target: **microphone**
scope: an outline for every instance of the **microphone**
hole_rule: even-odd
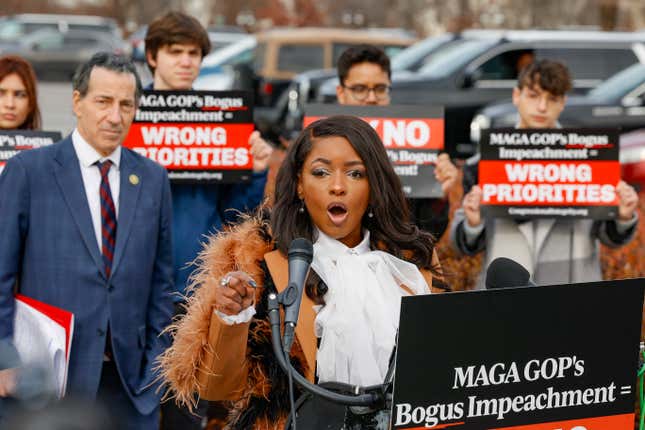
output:
[[[288,357],[294,338],[294,332],[298,319],[299,311],[305,282],[313,256],[313,246],[309,240],[302,238],[296,238],[291,243],[288,250],[288,283],[287,288],[281,293],[281,301],[284,306],[285,317],[284,321],[285,331],[284,329],[283,350]]]
[[[523,266],[511,259],[503,257],[499,257],[492,261],[487,269],[485,285],[486,289],[493,289],[517,287],[532,286],[537,286],[530,279],[530,274]]]

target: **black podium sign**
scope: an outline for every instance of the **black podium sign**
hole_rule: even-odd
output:
[[[392,429],[495,429],[518,430],[610,430],[633,429],[639,342],[645,278],[594,283],[467,292],[408,297],[402,300],[392,415]]]

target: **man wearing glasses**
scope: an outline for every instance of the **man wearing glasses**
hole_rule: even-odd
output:
[[[382,49],[368,44],[347,48],[339,58],[337,65],[339,81],[336,91],[338,103],[342,105],[375,105],[386,106],[390,104],[390,93],[391,75],[390,60]],[[438,239],[442,236],[448,225],[448,215],[449,207],[447,199],[437,198],[409,200],[412,220],[418,227],[431,233]],[[449,159],[447,154],[440,154],[440,159]],[[438,181],[444,179],[437,176]]]
[[[342,105],[380,105],[384,106],[390,104],[390,94],[389,94],[391,79],[390,60],[382,50],[369,44],[348,48],[340,57],[337,65],[340,84],[336,88],[338,102]]]

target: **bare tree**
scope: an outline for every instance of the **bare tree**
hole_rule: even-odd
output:
[[[307,0],[296,0],[294,7],[295,16],[291,20],[295,26],[321,26],[325,24],[324,14],[319,10],[318,3]]]
[[[604,30],[615,30],[617,26],[619,8],[618,7],[618,0],[600,0],[598,5],[599,13],[599,21],[600,27]]]
[[[595,27],[607,30],[628,30],[645,28],[645,2],[641,0],[375,0],[216,0],[204,3],[208,9],[199,17],[207,20],[209,16],[217,16],[223,24],[236,24],[239,17],[250,17],[256,21],[290,26],[319,25],[354,27],[399,27],[417,31],[420,35],[442,31],[459,31],[470,27],[491,28],[547,28]],[[94,14],[113,17],[122,25],[129,22],[148,23],[158,15],[170,9],[183,10],[189,0],[78,0],[76,6],[71,8],[50,0],[1,0],[4,14],[31,12],[50,13]]]

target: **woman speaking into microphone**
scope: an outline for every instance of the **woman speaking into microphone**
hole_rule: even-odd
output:
[[[274,205],[271,211],[246,220],[209,240],[198,258],[186,315],[171,327],[175,337],[173,345],[161,358],[161,373],[169,389],[168,396],[181,403],[193,404],[196,392],[203,399],[227,402],[226,428],[282,429],[289,412],[288,380],[273,353],[267,307],[268,293],[281,291],[287,283],[287,248],[293,239],[303,237],[313,242],[314,256],[306,283],[291,359],[294,366],[312,382],[338,382],[361,386],[383,384],[396,338],[401,296],[430,293],[441,274],[432,236],[410,223],[408,207],[400,184],[379,137],[369,124],[355,117],[335,116],[314,122],[305,129],[290,147],[277,176]]]

